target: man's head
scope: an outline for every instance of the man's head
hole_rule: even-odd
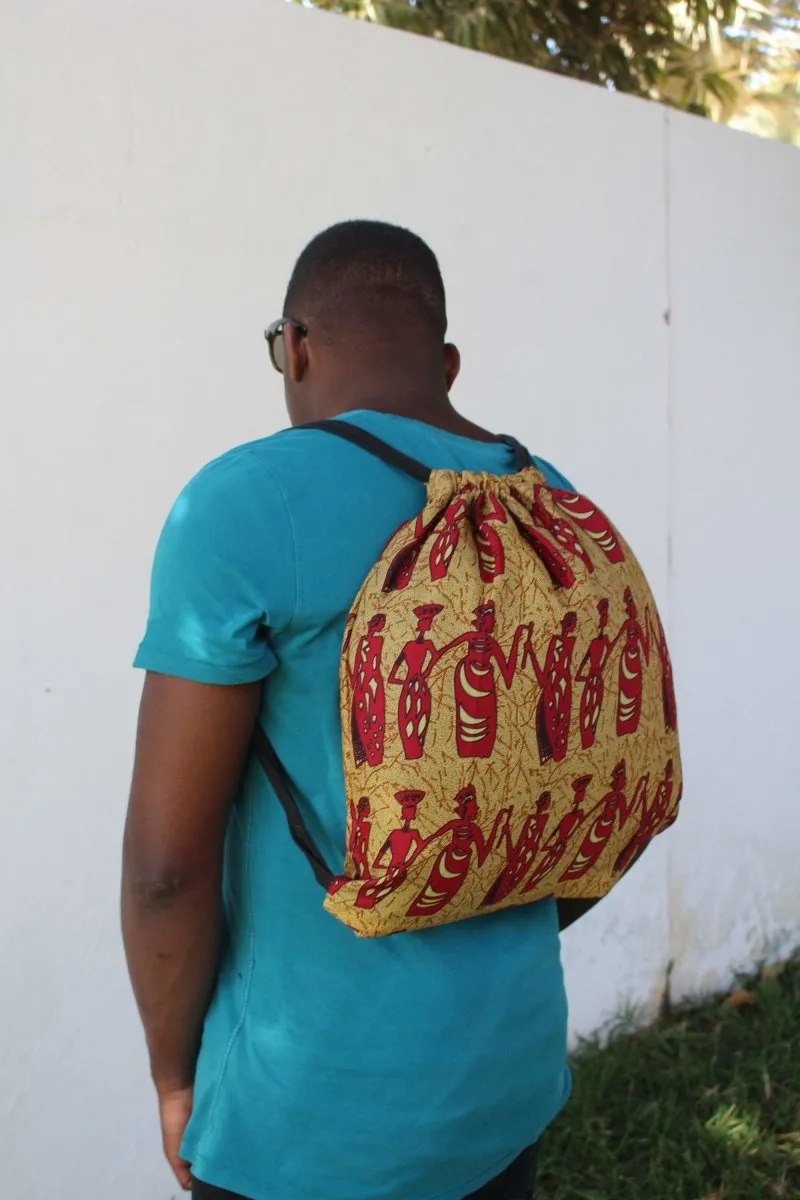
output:
[[[283,368],[287,406],[294,425],[369,404],[389,410],[443,401],[459,370],[456,347],[444,345],[447,325],[444,285],[435,255],[421,239],[404,229],[377,221],[352,221],[333,226],[313,239],[299,257],[286,292],[283,316],[288,323],[272,338],[274,360]]]

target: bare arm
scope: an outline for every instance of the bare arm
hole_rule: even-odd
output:
[[[400,679],[399,671],[405,662],[405,651],[402,651],[395,662],[388,676],[387,681],[390,684],[403,684],[407,675]]]
[[[413,848],[405,864],[405,870],[407,871],[427,844],[423,839],[421,834],[417,830],[413,831],[414,837],[414,841]]]
[[[528,632],[519,668],[524,669],[529,658],[538,684],[541,688],[544,685],[545,673],[538,661],[533,644],[533,635],[535,631],[533,623],[528,628]]]
[[[530,636],[530,628],[526,626],[519,626],[515,633],[511,650],[508,659],[506,659],[501,648],[495,639],[491,639],[492,652],[506,687],[510,689],[517,667],[517,663],[521,638],[525,635]]]
[[[229,811],[243,769],[260,702],[261,683],[216,687],[148,672],[141,701],[134,770],[124,838],[121,906],[124,941],[130,975],[146,1036],[153,1079],[161,1097],[191,1088],[202,1026],[218,968],[222,852]]]
[[[427,680],[442,655],[443,651],[432,646],[428,651],[421,670],[420,675],[422,679]]]
[[[436,663],[445,655],[454,649],[461,645],[469,643],[475,635],[468,632],[461,635],[443,647],[436,654]],[[434,664],[432,661],[424,672],[425,676],[428,675]]]
[[[434,833],[425,838],[419,835],[419,842],[414,858],[429,846],[444,836],[458,829],[463,823],[459,818],[449,821]]]
[[[627,808],[622,810],[620,824],[620,828],[624,827],[628,820],[637,810],[641,809],[641,817],[642,821],[646,821],[648,816],[648,810],[647,791],[650,777],[648,773],[639,780],[630,803]]]
[[[378,870],[383,869],[385,857],[390,849],[390,842],[388,839],[381,848],[374,861],[373,869]]]
[[[510,846],[509,821],[510,809],[502,809],[497,815],[488,841],[485,840],[481,830],[477,825],[473,828],[473,832],[479,865],[483,865],[490,852],[494,849],[499,834],[502,828],[508,838],[508,842]]]
[[[614,638],[609,642],[609,652],[606,660],[606,664],[608,663],[617,645],[622,638],[627,635],[627,629],[628,621],[626,620]]]
[[[590,653],[587,651],[582,661],[578,670],[575,675],[576,682],[588,682],[588,674],[586,668],[588,667],[590,660]]]

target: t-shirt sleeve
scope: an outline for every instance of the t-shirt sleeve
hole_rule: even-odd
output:
[[[289,512],[280,485],[264,464],[239,450],[210,464],[187,485],[171,510],[158,541],[151,577],[150,608],[145,634],[135,659],[135,667],[203,683],[234,684],[253,682],[266,677],[277,664],[271,637],[291,622],[296,604],[295,557]]]

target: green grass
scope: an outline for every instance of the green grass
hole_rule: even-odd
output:
[[[574,1059],[574,1099],[544,1140],[537,1200],[772,1200],[773,1196],[800,1200],[800,963],[792,962],[776,978],[764,977],[742,984],[748,990],[733,997],[746,1002],[739,1007],[718,998],[676,1011],[650,1028],[636,1033],[618,1033],[606,1047],[585,1044]]]

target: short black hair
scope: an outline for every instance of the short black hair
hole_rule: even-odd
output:
[[[364,220],[351,220],[333,226],[316,236],[300,255],[289,283],[284,305],[284,314],[317,324],[329,334],[354,323],[363,326],[388,319],[394,323],[399,319],[421,323],[443,341],[447,327],[445,289],[436,255],[421,238],[404,228],[383,222]]]

